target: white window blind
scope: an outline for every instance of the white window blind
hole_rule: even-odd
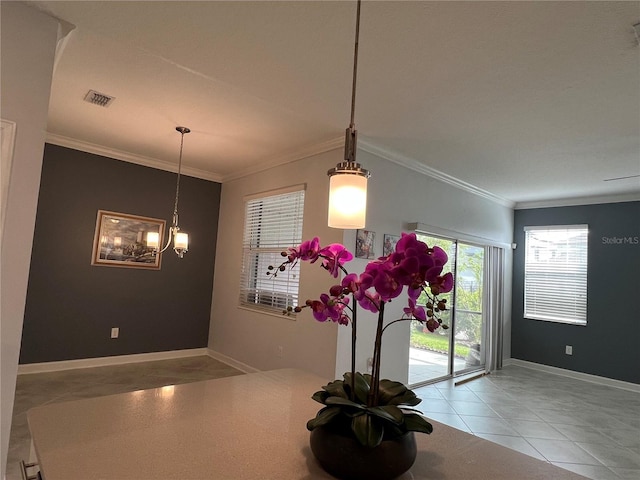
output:
[[[243,259],[239,305],[264,311],[280,313],[289,306],[294,307],[298,304],[299,272],[299,264],[278,274],[275,278],[267,274],[269,265],[279,266],[284,259],[280,253],[291,246],[298,246],[302,241],[304,189],[252,198],[245,201],[245,221],[243,243]]]
[[[525,256],[524,317],[533,319],[585,325],[587,320],[586,316],[587,300],[587,273],[588,225],[571,225],[569,226],[547,226],[525,227]]]

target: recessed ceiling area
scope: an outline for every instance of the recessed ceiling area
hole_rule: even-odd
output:
[[[633,26],[640,22],[640,1],[549,2],[363,1],[362,5],[355,121],[361,147],[418,170],[423,167],[462,181],[509,203],[561,201],[573,198],[640,194],[640,50]],[[177,164],[178,124],[192,129],[183,157],[185,173],[222,182],[339,145],[349,122],[356,1],[216,1],[152,2],[36,1],[28,3],[75,26],[61,45],[54,73],[48,124],[49,142],[87,148],[172,170]],[[90,89],[116,98],[106,109],[83,101]]]

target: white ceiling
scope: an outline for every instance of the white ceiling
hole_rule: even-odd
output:
[[[423,171],[435,170],[513,203],[560,201],[575,197],[640,194],[640,51],[633,26],[640,22],[640,1],[548,2],[364,1],[362,7],[355,121],[362,147]],[[192,133],[185,137],[184,162],[187,173],[221,182],[339,144],[349,123],[356,1],[224,2],[40,1],[28,2],[75,26],[58,58],[53,81],[48,129],[51,142],[81,146],[135,161],[175,168],[179,145],[178,125],[190,126]],[[82,101],[90,88],[117,98],[105,109]]]

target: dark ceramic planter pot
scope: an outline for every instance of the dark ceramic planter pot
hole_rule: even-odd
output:
[[[342,480],[391,480],[401,475],[412,467],[416,457],[417,451],[414,433],[409,432],[395,439],[383,441],[379,446],[372,448],[362,446],[355,438],[338,433],[324,427],[319,427],[312,430],[310,437],[310,446],[312,451],[319,463],[325,471]]]

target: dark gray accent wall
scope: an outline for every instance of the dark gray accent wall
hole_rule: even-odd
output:
[[[640,384],[640,202],[617,203],[524,210],[515,210],[514,241],[518,246],[514,253],[512,329],[512,358],[524,360],[589,374]],[[567,225],[572,224],[589,224],[587,296],[587,326],[580,326],[525,319],[523,315],[524,307],[524,226]],[[573,346],[573,356],[565,355],[565,345]]]
[[[170,247],[163,255],[160,270],[91,266],[91,255],[98,209],[164,219],[170,225],[174,202],[176,174],[48,144],[45,148],[19,363],[23,364],[206,347],[208,339],[221,184],[182,175],[180,187],[180,227],[190,235],[189,252],[180,260]],[[110,339],[111,327],[120,327],[119,339]]]

